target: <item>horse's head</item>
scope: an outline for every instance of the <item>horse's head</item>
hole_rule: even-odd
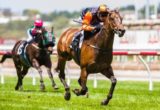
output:
[[[122,19],[123,20],[118,11],[117,10],[113,10],[112,12],[111,10],[106,18],[105,22],[104,23],[105,26],[108,26],[109,25],[111,29],[112,30],[114,30],[112,31],[120,36],[118,37],[122,37],[124,35],[125,31],[124,27],[122,23]]]
[[[44,35],[43,44],[51,54],[53,50],[53,48],[55,45],[55,38],[53,34],[53,32],[46,32]]]
[[[35,42],[36,44],[37,42],[38,47],[42,49],[48,49],[46,50],[50,53],[52,53],[53,49],[53,47],[55,44],[55,39],[52,32],[47,32],[49,31],[45,32],[47,31],[43,32],[42,30],[37,30],[40,31],[37,35],[34,40]]]

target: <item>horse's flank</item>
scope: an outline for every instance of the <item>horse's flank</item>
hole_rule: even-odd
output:
[[[63,55],[64,57],[63,53],[67,53],[67,55],[71,54],[70,44],[71,44],[73,38],[75,33],[81,30],[77,28],[70,28],[66,30],[61,36],[58,43],[57,48],[58,46],[57,51],[59,55]],[[66,59],[69,60],[70,60],[70,56],[66,56]]]

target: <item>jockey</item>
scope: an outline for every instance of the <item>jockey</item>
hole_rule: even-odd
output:
[[[45,28],[44,26],[43,28],[43,21],[40,19],[34,21],[34,26],[33,26],[27,30],[27,34],[28,36],[27,41],[28,43],[33,41],[34,40],[34,36],[35,38],[38,33],[42,33],[42,31],[45,32],[47,32]]]
[[[24,43],[22,47],[22,51],[24,49],[26,44],[29,43],[33,42],[35,38],[36,36],[37,38],[37,34],[41,34],[43,31],[44,36],[47,36],[48,34],[48,32],[43,25],[43,21],[40,19],[38,19],[34,21],[34,25],[30,28],[27,30],[27,33],[28,37],[26,41]],[[55,37],[53,32],[51,32],[51,35],[53,39],[53,40],[54,41],[49,44],[53,46],[55,45]]]
[[[108,15],[109,9],[105,4],[103,4],[98,7],[84,8],[86,9],[82,10],[81,17],[82,21],[82,25],[81,30],[83,31],[78,32],[75,36],[71,45],[71,49],[73,46],[77,46],[77,45],[79,41],[77,40],[80,36],[80,40],[83,40],[83,37],[88,37],[86,36],[87,32],[89,34],[93,34],[97,32],[101,29],[102,25],[102,24],[104,21],[106,16]]]

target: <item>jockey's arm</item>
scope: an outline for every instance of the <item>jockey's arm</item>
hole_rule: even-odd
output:
[[[82,30],[89,31],[91,31],[95,29],[95,27],[90,25],[92,18],[92,13],[88,11],[84,16],[82,22]]]
[[[28,29],[27,32],[28,37],[26,41],[28,42],[32,41],[33,37],[31,31],[31,29]]]

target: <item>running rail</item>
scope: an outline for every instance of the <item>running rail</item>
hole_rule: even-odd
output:
[[[117,50],[119,51],[115,50],[117,51],[113,51],[113,55],[126,55],[124,56],[136,55],[141,62],[142,62],[146,69],[148,74],[149,86],[149,90],[152,91],[153,89],[153,83],[150,69],[147,63],[141,56],[158,56],[160,55],[160,51],[154,50],[156,51],[144,50],[146,51],[141,50],[143,51],[138,50],[132,51],[123,51],[123,50],[121,51]],[[11,54],[11,51],[0,51],[0,55]],[[68,78],[68,84],[70,84],[70,77],[68,73],[69,69],[67,66],[66,70]],[[95,89],[97,86],[97,79],[95,74],[94,79],[94,84],[93,82]],[[4,79],[3,74],[0,74],[1,79],[1,83],[4,83]],[[53,51],[52,55],[57,55],[57,51]],[[35,79],[33,76],[33,85],[35,85]]]

